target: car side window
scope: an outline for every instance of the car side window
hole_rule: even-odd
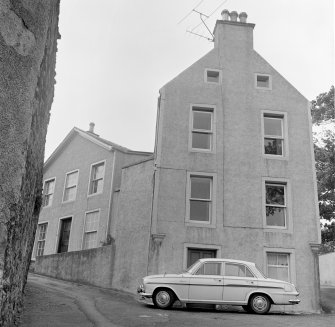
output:
[[[209,262],[205,263],[197,270],[196,275],[221,275],[221,268],[222,264],[221,263]]]
[[[254,277],[254,276],[251,272],[246,266],[242,264],[226,263],[225,266],[225,276],[244,277]]]

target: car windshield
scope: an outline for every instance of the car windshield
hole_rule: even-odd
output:
[[[191,274],[192,274],[196,271],[198,266],[199,266],[200,262],[201,261],[197,261],[194,263],[185,270],[185,272],[187,272]]]

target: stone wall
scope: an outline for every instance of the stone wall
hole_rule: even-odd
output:
[[[0,0],[0,135],[0,268],[2,275],[0,282],[0,326],[7,326],[14,325],[17,321],[17,315],[20,311],[22,306],[22,296],[26,281],[38,216],[41,204],[42,175],[45,141],[51,106],[53,99],[55,79],[55,68],[58,33],[59,0]]]
[[[96,286],[110,288],[112,284],[114,261],[114,245],[110,245],[97,248],[79,251],[75,251],[57,254],[48,255],[37,257],[35,264],[34,271],[39,274],[75,282],[94,285]]]

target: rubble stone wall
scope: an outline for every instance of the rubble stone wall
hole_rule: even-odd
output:
[[[28,271],[41,202],[43,161],[46,134],[54,92],[57,43],[59,36],[58,28],[59,0],[0,0],[0,183],[0,268],[2,277],[0,279],[0,326],[14,326],[17,322],[17,317],[22,307],[22,299]]]

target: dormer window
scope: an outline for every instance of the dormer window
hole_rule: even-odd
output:
[[[270,90],[272,89],[272,82],[271,75],[263,74],[257,74],[259,73],[255,74],[255,86],[257,89],[261,89]]]
[[[205,82],[208,83],[220,84],[221,82],[221,72],[220,70],[210,69],[206,69],[205,72]]]

